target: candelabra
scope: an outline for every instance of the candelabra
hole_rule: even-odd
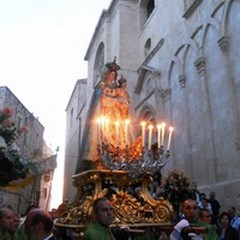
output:
[[[132,153],[127,145],[125,149],[121,149],[118,147],[114,147],[107,143],[103,143],[98,145],[98,153],[100,157],[102,163],[105,168],[112,170],[123,170],[129,173],[129,176],[133,178],[138,177],[143,174],[148,173],[154,174],[159,173],[161,169],[165,166],[170,155],[170,150],[165,151],[163,147],[159,148],[155,150],[151,149],[152,150],[145,150],[143,147],[141,154],[135,159],[130,156],[139,154]]]
[[[160,172],[160,171],[165,165],[170,155],[170,145],[172,134],[173,129],[171,126],[169,129],[168,144],[166,150],[163,146],[164,140],[165,123],[157,126],[157,140],[156,144],[152,144],[153,132],[153,125],[148,126],[149,131],[148,136],[148,145],[149,146],[145,147],[145,134],[146,126],[145,122],[141,124],[142,128],[142,136],[137,138],[132,144],[126,144],[130,141],[125,139],[128,133],[127,131],[124,132],[122,137],[125,144],[116,144],[112,142],[106,137],[98,144],[97,149],[99,159],[104,168],[111,170],[122,170],[127,172],[129,176],[133,178],[138,177],[146,173],[149,173],[153,175]],[[119,131],[117,129],[118,136],[118,142],[120,138]],[[104,136],[103,131],[99,135]],[[110,128],[108,127],[108,131],[106,132],[110,132]],[[106,129],[106,127],[102,127],[101,129]],[[109,120],[107,120],[108,124],[109,126]]]

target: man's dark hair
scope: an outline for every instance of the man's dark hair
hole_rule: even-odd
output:
[[[50,215],[49,215],[45,213],[40,212],[36,212],[33,217],[32,219],[32,223],[33,225],[37,225],[38,223],[42,223],[44,227],[44,230],[47,232],[51,232],[51,231],[53,227],[53,221]]]
[[[204,215],[204,211],[205,212],[210,214],[209,210],[205,208],[199,208],[199,216],[201,219]]]
[[[196,201],[193,197],[186,195],[183,197],[182,198],[180,204],[182,205],[185,201],[189,200]]]

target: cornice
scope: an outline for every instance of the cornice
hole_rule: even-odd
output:
[[[201,4],[203,0],[185,0],[185,8],[186,10],[183,16],[186,19],[190,17],[197,7]]]

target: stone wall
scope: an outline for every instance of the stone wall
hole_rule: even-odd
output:
[[[199,189],[207,193],[211,190],[215,191],[217,197],[224,207],[230,204],[238,206],[240,179],[240,160],[240,133],[239,129],[240,95],[239,70],[238,66],[240,53],[240,32],[239,28],[240,18],[240,2],[236,0],[214,1],[155,1],[155,8],[147,20],[142,24],[143,1],[113,0],[108,10],[101,15],[85,58],[88,62],[87,100],[86,109],[89,109],[94,88],[94,84],[101,79],[94,79],[94,73],[96,54],[99,46],[103,45],[105,63],[113,60],[114,56],[117,56],[117,61],[121,67],[121,72],[128,80],[128,90],[131,96],[132,106],[131,113],[139,119],[145,116],[150,120],[157,122],[163,120],[175,126],[173,145],[171,149],[171,156],[164,173],[170,168],[177,167],[187,172],[190,177],[198,182]]]

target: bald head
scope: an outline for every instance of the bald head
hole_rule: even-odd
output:
[[[0,229],[6,230],[7,231],[11,231],[13,230],[14,220],[14,212],[11,210],[7,208],[1,208],[0,211]]]

